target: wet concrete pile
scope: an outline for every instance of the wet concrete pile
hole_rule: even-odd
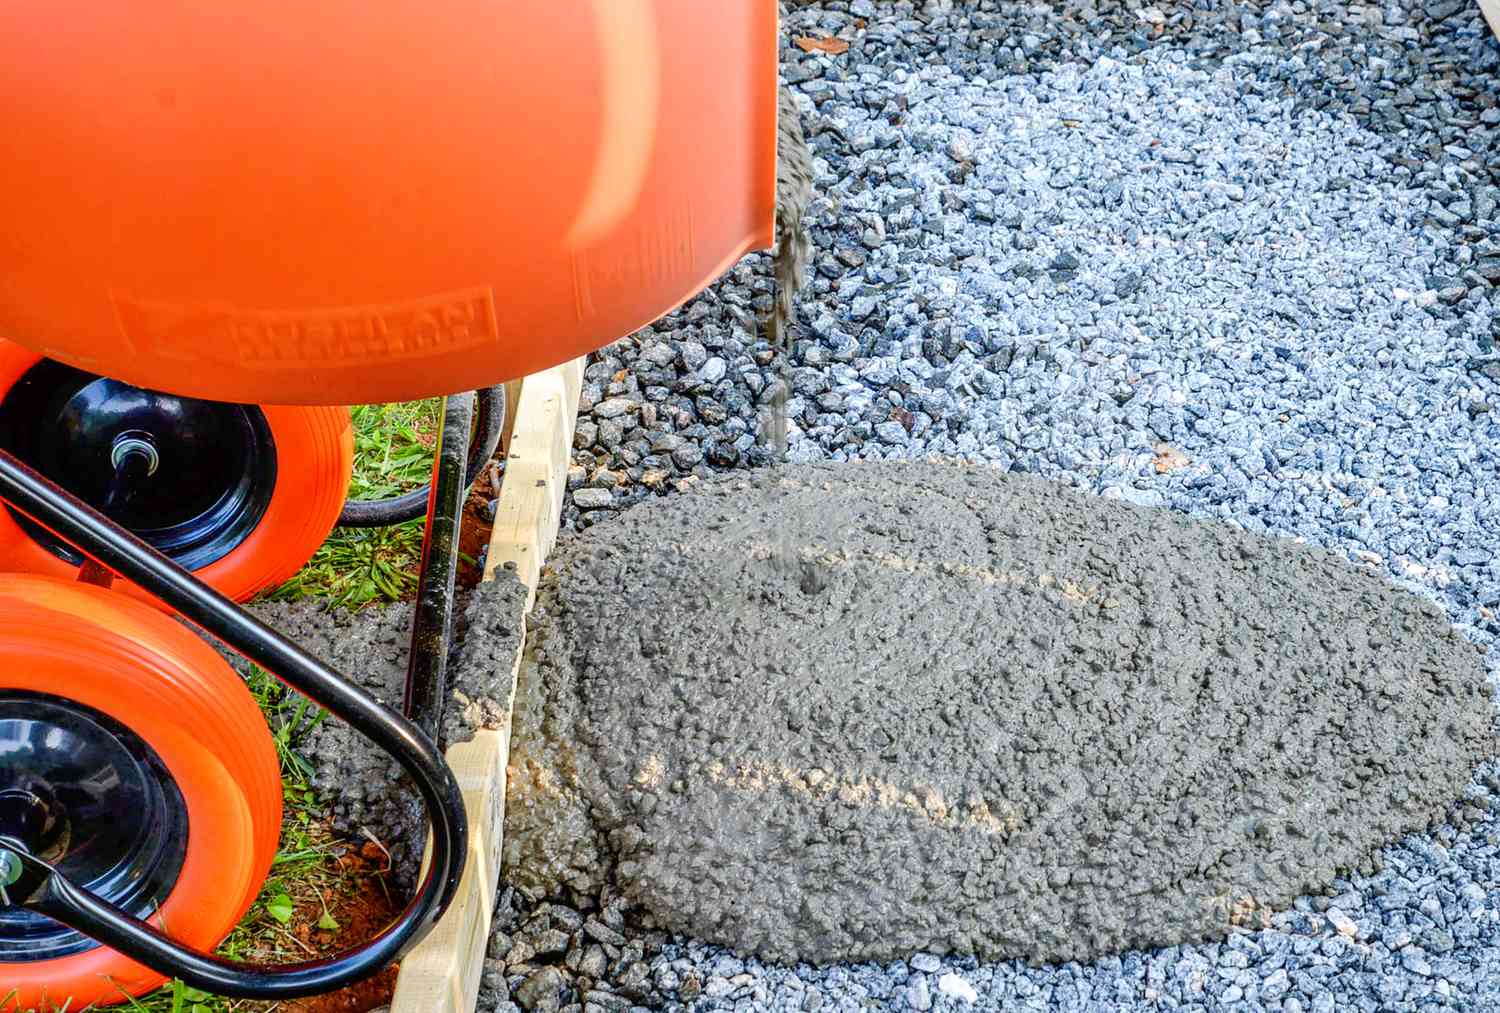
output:
[[[778,961],[880,960],[923,950],[1058,961],[1213,937],[1328,884],[1338,870],[1370,869],[1381,845],[1444,817],[1495,742],[1490,691],[1474,652],[1431,605],[1324,551],[1077,493],[1057,485],[960,465],[870,464],[776,468],[702,483],[693,493],[633,509],[560,545],[534,614],[511,769],[506,858],[509,881],[560,897],[590,896],[607,880],[642,910],[647,923]]]
[[[313,788],[331,805],[335,829],[352,840],[374,839],[390,853],[396,882],[409,889],[415,881],[427,833],[424,813],[418,796],[396,763],[343,721],[327,716],[308,727],[316,710],[305,712],[295,751],[310,765]],[[510,675],[519,636],[526,590],[512,574],[500,572],[496,580],[471,591],[460,590],[447,677],[449,699],[442,736],[444,746],[471,739],[476,729],[500,727],[509,717]],[[289,603],[269,602],[253,606],[252,612],[396,711],[402,707],[411,631],[410,603],[352,611],[325,608],[314,600]]]

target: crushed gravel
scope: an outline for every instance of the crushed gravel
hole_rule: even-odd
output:
[[[801,459],[919,457],[935,450],[1045,477],[1095,493],[1307,541],[1365,563],[1440,607],[1463,637],[1488,651],[1500,637],[1500,358],[1498,354],[1500,50],[1471,0],[1376,4],[1245,2],[1153,3],[826,2],[789,4],[783,64],[816,157],[813,280],[800,305],[791,445]],[[1500,824],[1487,815],[1463,830],[1445,826],[1385,849],[1382,872],[1348,877],[1225,942],[1128,952],[1085,964],[983,963],[919,954],[887,964],[775,967],[683,938],[649,959],[648,989],[617,993],[616,1005],[706,1009],[1160,1009],[1339,1010],[1500,1008]],[[576,445],[569,521],[582,528],[646,496],[671,494],[714,472],[767,463],[755,436],[778,367],[757,323],[772,307],[769,269],[753,258],[683,310],[593,357]],[[804,53],[791,38],[833,35],[851,43],[843,56]],[[1480,806],[1500,792],[1500,771],[1485,766],[1467,793]],[[534,997],[538,1008],[586,1002],[565,980],[558,995]]]
[[[961,454],[1154,502],[1163,482],[1134,474],[1159,443],[1175,440],[1308,462],[1322,417],[1301,404],[1343,394],[1336,381],[1378,379],[1384,402],[1348,404],[1343,417],[1379,410],[1411,420],[1423,405],[1400,381],[1433,358],[1456,366],[1441,392],[1454,406],[1455,438],[1493,423],[1484,384],[1497,374],[1492,283],[1500,280],[1493,171],[1495,45],[1471,4],[1445,18],[1325,5],[1318,19],[1239,4],[1221,11],[1145,13],[970,4],[953,7],[798,5],[786,33],[848,36],[851,52],[835,59],[788,46],[784,61],[816,155],[818,197],[810,209],[816,272],[803,307],[791,409],[793,459]],[[770,274],[753,259],[684,310],[596,357],[589,370],[572,484],[585,490],[578,522],[718,469],[766,463],[755,434],[777,387],[777,366],[755,323],[771,306]],[[1267,402],[1248,412],[1238,380],[1265,373]],[[1266,436],[1193,432],[1216,425],[1272,426]],[[1260,473],[1253,460],[1223,478],[1236,486]]]
[[[1496,680],[1500,616],[1500,356],[1496,285],[1500,283],[1500,50],[1471,0],[1161,2],[826,0],[788,5],[783,64],[816,157],[813,276],[799,312],[791,449],[803,459],[918,457],[937,450],[1118,498],[1308,542],[1355,559],[1439,606]],[[1225,942],[1135,950],[1085,963],[983,962],[919,953],[886,963],[774,966],[700,942],[637,932],[613,891],[552,906],[512,888],[502,896],[480,1008],[823,1010],[1362,1010],[1500,1010],[1500,821],[1478,814],[1465,829],[1444,825],[1386,848],[1380,872],[1347,875]],[[759,328],[773,300],[768,265],[754,257],[680,311],[593,357],[577,434],[567,522],[585,528],[629,504],[770,459],[755,437],[779,367]],[[1500,795],[1500,769],[1484,766],[1466,793],[1478,812]],[[833,35],[851,43],[843,56],[804,53],[791,38]],[[635,950],[568,926],[603,913]]]

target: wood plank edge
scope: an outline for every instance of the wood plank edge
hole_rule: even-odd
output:
[[[470,841],[468,859],[458,892],[442,920],[401,963],[390,1013],[474,1013],[499,877],[510,730],[506,728],[479,733],[473,740],[452,746],[445,755],[461,786],[469,816]],[[519,575],[528,588],[519,646],[510,671],[512,699],[525,645],[525,612],[530,611],[542,565],[556,539],[582,380],[582,358],[529,378],[520,386],[507,441],[507,465],[484,579],[492,579],[499,566],[524,559]]]

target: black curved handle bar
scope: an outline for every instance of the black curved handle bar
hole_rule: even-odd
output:
[[[391,926],[361,946],[335,956],[299,964],[270,967],[228,961],[175,943],[156,929],[82,889],[34,857],[16,849],[22,867],[11,896],[24,898],[22,905],[61,922],[163,974],[179,978],[191,986],[233,998],[290,999],[332,991],[373,974],[401,956],[435,924],[457,891],[467,852],[467,823],[459,785],[434,744],[412,722],[389,710],[324,664],[128,532],[0,449],[0,497],[106,567],[132,581],[252,661],[334,713],[395,758],[415,782],[429,818],[431,837],[428,868],[415,898]]]

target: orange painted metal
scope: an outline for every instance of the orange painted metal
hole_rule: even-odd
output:
[[[747,252],[772,245],[775,191],[777,16],[775,0],[331,0],[312,4],[290,0],[142,0],[10,0],[0,11],[0,336],[81,368],[176,394],[253,403],[341,404],[411,399],[492,384],[555,365],[632,332],[689,298]]]
[[[263,406],[262,410],[275,448],[277,464],[274,490],[264,513],[253,530],[227,554],[194,572],[199,579],[233,600],[246,601],[283,583],[305,565],[333,530],[348,494],[354,458],[354,440],[350,412],[342,406]],[[17,571],[76,579],[79,568],[56,555],[21,526],[9,510],[0,508],[0,572]],[[0,339],[0,398],[4,396],[37,362],[37,354]],[[159,607],[156,597],[123,579],[114,588]]]
[[[183,869],[153,921],[183,943],[211,950],[223,940],[253,902],[271,866],[280,834],[282,795],[278,757],[265,721],[244,682],[202,638],[156,609],[119,594],[88,585],[40,576],[0,573],[0,688],[49,693],[81,702],[124,723],[149,744],[166,767],[187,805],[190,831]],[[103,946],[48,961],[0,964],[0,1011],[69,1009],[117,1003],[161,985],[164,977]]]

